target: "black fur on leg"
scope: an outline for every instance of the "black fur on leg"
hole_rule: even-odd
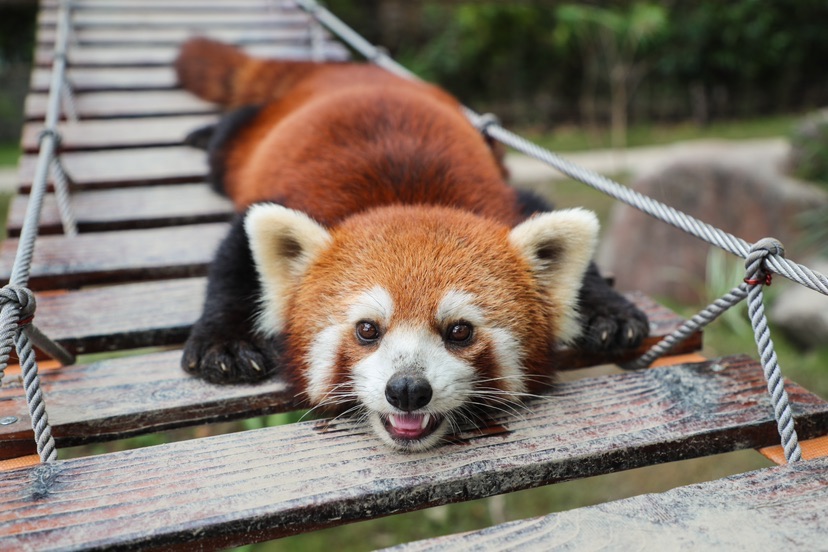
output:
[[[199,128],[191,132],[184,140],[184,144],[200,149],[206,150],[208,154],[209,173],[208,178],[213,190],[220,194],[225,195],[224,184],[224,177],[226,166],[227,148],[237,133],[251,122],[261,110],[261,106],[244,106],[222,116],[218,123]]]
[[[595,264],[591,263],[585,275],[579,297],[579,309],[582,321],[583,333],[576,343],[577,348],[590,352],[618,350],[637,347],[649,334],[649,325],[646,315],[633,304],[609,285],[599,272]]]
[[[281,356],[281,346],[279,338],[268,338],[258,335],[253,329],[260,295],[260,285],[243,224],[244,216],[238,216],[232,225],[230,231],[220,246],[209,271],[205,303],[201,317],[195,324],[185,345],[182,360],[182,368],[186,371],[213,383],[231,383],[260,381],[278,369]]]

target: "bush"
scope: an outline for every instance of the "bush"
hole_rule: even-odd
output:
[[[791,148],[788,161],[789,172],[798,178],[828,187],[828,108],[808,115],[795,127],[790,138]]]

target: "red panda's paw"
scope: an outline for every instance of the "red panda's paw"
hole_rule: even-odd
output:
[[[649,323],[646,315],[632,304],[619,296],[620,301],[610,301],[597,308],[592,308],[582,313],[583,321],[583,328],[582,333],[577,342],[578,348],[589,352],[614,351],[637,348],[649,334]]]
[[[185,346],[181,363],[185,371],[212,383],[224,384],[233,383],[250,383],[260,381],[274,372],[276,364],[274,352],[264,345],[245,340],[228,340],[202,339],[191,335]]]

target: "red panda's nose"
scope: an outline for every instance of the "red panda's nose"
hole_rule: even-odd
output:
[[[398,373],[391,377],[386,386],[385,395],[389,404],[405,412],[410,412],[423,407],[429,403],[432,397],[432,389],[427,379],[421,376],[402,373]]]

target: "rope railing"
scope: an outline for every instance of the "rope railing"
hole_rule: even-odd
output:
[[[64,174],[57,166],[57,152],[60,140],[57,127],[60,116],[66,69],[66,51],[71,15],[69,2],[63,0],[59,6],[59,15],[44,131],[40,135],[39,151],[28,204],[8,285],[0,289],[0,384],[8,363],[12,347],[16,348],[22,372],[23,384],[39,456],[43,463],[58,459],[54,440],[52,436],[38,374],[38,368],[34,353],[35,346],[64,365],[74,363],[74,357],[61,346],[42,334],[32,322],[35,311],[35,298],[31,291],[27,288],[43,202],[47,189],[47,181],[50,170],[55,170],[57,175]]]
[[[788,398],[764,313],[762,287],[770,281],[771,274],[778,274],[820,293],[828,295],[828,277],[805,266],[786,259],[781,245],[773,239],[770,247],[765,240],[753,244],[706,223],[616,182],[604,176],[579,166],[546,149],[539,146],[500,126],[496,118],[488,114],[481,115],[466,107],[462,107],[469,121],[484,134],[515,150],[540,161],[568,176],[728,252],[747,260],[745,281],[693,317],[636,361],[626,364],[624,368],[644,368],[684,339],[717,318],[721,313],[748,297],[749,313],[785,455],[788,462],[801,460],[801,452],[795,432]],[[417,76],[389,57],[385,51],[369,42],[328,10],[313,0],[295,0],[298,5],[367,60],[401,77],[418,80]]]

